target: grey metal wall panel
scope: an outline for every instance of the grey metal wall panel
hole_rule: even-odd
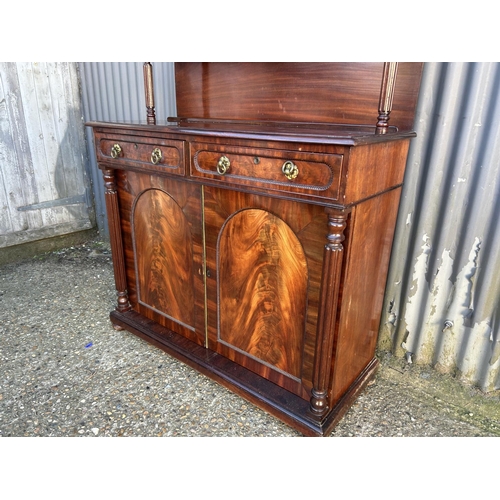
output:
[[[80,93],[76,63],[11,63],[0,63],[0,247],[6,247],[91,228],[95,225],[89,177],[87,173],[88,158],[84,139]]]
[[[464,380],[487,390],[500,389],[500,345],[498,313],[500,286],[498,271],[500,264],[500,234],[497,229],[500,212],[500,63],[426,63],[423,78],[415,126],[418,136],[411,144],[385,299],[385,316],[381,330],[380,345],[414,362],[433,365],[440,370],[455,373]]]
[[[123,123],[146,123],[146,112],[144,92],[143,62],[80,62],[79,67],[81,76],[83,109],[85,121],[101,121]],[[155,109],[158,123],[165,123],[168,117],[176,115],[175,97],[174,62],[153,63],[153,73],[155,92]],[[86,134],[89,153],[98,229],[105,238],[109,237],[105,207],[103,179],[96,163],[91,129],[87,127]]]

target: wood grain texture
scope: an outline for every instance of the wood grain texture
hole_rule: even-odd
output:
[[[142,303],[186,325],[194,328],[193,264],[190,230],[184,214],[172,197],[159,189],[148,189],[137,198],[133,213],[133,228],[137,266],[138,298]]]
[[[177,115],[183,117],[237,119],[248,120],[301,121],[354,124],[376,124],[384,66],[384,62],[354,63],[175,63],[176,81]],[[397,126],[401,130],[411,130],[413,122],[423,63],[399,63],[392,111],[389,124]]]
[[[192,176],[215,180],[219,182],[244,186],[255,186],[271,190],[298,193],[302,192],[313,196],[329,198],[335,200],[338,196],[343,157],[339,154],[327,154],[309,153],[298,150],[279,150],[237,147],[229,145],[222,145],[194,143],[192,147]],[[292,161],[297,166],[298,174],[294,180],[288,180],[282,170],[283,164],[287,161]],[[230,167],[226,174],[222,176],[216,172],[219,159],[224,154],[230,161]]]
[[[390,189],[397,186],[401,186],[403,182],[407,156],[410,140],[406,139],[379,144],[375,147],[371,145],[363,145],[352,149],[349,155],[346,171],[346,185],[343,203],[352,204]]]
[[[96,150],[99,161],[113,161],[116,167],[125,166],[139,168],[143,171],[148,170],[161,173],[166,171],[172,174],[185,175],[184,151],[185,145],[184,141],[167,139],[155,136],[149,137],[143,137],[125,136],[118,133],[111,134],[106,133],[98,135],[98,139],[96,143]],[[151,157],[152,153],[155,148],[161,149],[161,160],[156,164],[152,163]],[[121,148],[121,152],[115,160],[111,156],[111,151],[114,144],[118,144]]]
[[[121,229],[118,198],[116,182],[115,171],[111,169],[103,169],[103,174],[105,190],[105,200],[108,217],[108,222],[110,238],[110,244],[113,257],[113,263],[115,282],[118,297],[117,309],[121,311],[125,311],[131,308],[128,295],[122,235]]]
[[[345,238],[344,231],[347,224],[348,211],[327,209],[328,217],[328,233],[326,237],[327,242],[324,249],[323,270],[323,276],[321,288],[321,298],[317,329],[316,351],[314,365],[313,388],[311,392],[311,411],[321,417],[329,410],[328,392],[330,377],[337,322],[337,307],[344,252],[343,242]]]
[[[87,195],[92,189],[86,165],[86,140],[81,120],[82,114],[77,63],[51,62],[0,62],[0,249],[93,228],[95,215],[91,203],[87,203]]]
[[[116,175],[125,262],[128,296],[133,309],[145,316],[201,345],[205,344],[204,295],[204,282],[202,273],[203,265],[203,254],[201,214],[201,191],[198,185],[180,182],[176,178],[154,176],[121,170],[117,170]],[[140,290],[138,282],[137,250],[133,227],[133,207],[139,196],[149,190],[159,190],[171,197],[182,211],[182,217],[188,225],[191,239],[190,243],[192,255],[192,291],[188,294],[193,296],[194,303],[194,330],[192,325],[186,325],[158,310],[140,301]],[[164,274],[163,279],[168,281],[170,274]],[[174,275],[173,279],[175,284],[177,279]],[[171,289],[175,285],[168,285]],[[188,304],[188,308],[193,307]]]
[[[278,200],[268,197],[210,187],[205,187],[205,218],[206,250],[207,268],[210,275],[207,279],[208,347],[309,401],[312,381],[322,274],[323,252],[327,227],[327,220],[323,207],[300,203]],[[219,318],[222,314],[218,307],[219,296],[218,283],[223,282],[220,273],[226,259],[219,247],[219,238],[226,223],[234,214],[243,213],[247,210],[254,210],[259,214],[262,210],[271,221],[271,214],[280,222],[280,227],[285,224],[297,239],[301,246],[307,266],[307,284],[305,314],[305,321],[299,320],[302,325],[300,378],[286,372],[277,369],[270,364],[220,341],[219,332]],[[222,245],[231,252],[233,245],[239,245],[238,240],[241,236],[231,238],[229,231],[225,236],[228,241]],[[288,296],[290,292],[280,287],[285,296],[276,297],[275,307],[280,308],[280,301],[284,303],[289,300]],[[245,285],[254,284],[252,280],[245,282],[243,270],[236,270]],[[248,295],[243,301],[250,303],[254,290],[249,286]],[[265,231],[256,235],[261,238],[265,235]],[[250,274],[254,270],[250,265],[247,270]],[[238,330],[234,329],[234,335],[238,335]],[[279,264],[276,269],[281,273],[280,269]],[[301,262],[303,257],[298,252]],[[292,314],[300,314],[299,310]],[[238,263],[243,268],[244,263]],[[266,264],[265,257],[262,264]],[[292,326],[291,333],[295,331]]]
[[[352,222],[346,240],[346,254],[343,272],[340,300],[341,308],[338,320],[338,328],[330,396],[329,400],[335,403],[348,390],[349,386],[374,357],[379,327],[388,268],[401,189],[398,188],[354,206],[352,214]]]
[[[237,213],[227,221],[220,235],[218,251],[219,261],[219,340],[297,378],[301,376],[303,338],[307,296],[308,273],[306,259],[300,242],[288,225],[280,218],[264,210],[248,209]]]
[[[323,260],[323,248],[325,243],[326,217],[322,207],[303,203],[296,203],[235,191],[205,187],[205,223],[207,268],[210,272],[210,276],[207,280],[208,348],[216,351],[305,399],[309,400],[312,378],[318,312]],[[308,278],[306,315],[304,328],[301,368],[301,377],[299,381],[283,372],[273,369],[271,365],[265,364],[254,358],[219,341],[218,324],[219,311],[218,306],[218,275],[219,259],[217,252],[219,237],[226,221],[234,214],[249,208],[262,210],[279,218],[291,229],[302,246],[307,264]]]

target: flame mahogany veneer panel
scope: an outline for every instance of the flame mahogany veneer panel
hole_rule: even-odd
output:
[[[296,378],[301,376],[303,334],[305,322],[308,276],[307,264],[303,249],[297,237],[282,219],[264,210],[248,209],[236,213],[226,222],[220,234],[218,251],[219,261],[219,341]]]
[[[135,246],[138,300],[144,305],[181,323],[190,328],[195,329],[194,314],[193,257],[189,224],[181,208],[169,194],[159,189],[148,189],[140,194],[135,203],[133,213],[133,235]]]
[[[132,308],[141,314],[201,345],[205,344],[203,260],[203,241],[201,217],[201,190],[199,186],[181,182],[174,178],[147,175],[129,171],[117,170],[117,182],[120,211],[120,222],[124,249],[128,294]],[[174,255],[180,245],[178,255]]]
[[[314,359],[323,264],[323,252],[327,230],[327,220],[323,207],[206,186],[204,197],[207,270],[210,275],[207,279],[208,347],[218,352],[305,399],[310,397]],[[279,359],[263,351],[263,346],[267,341],[272,350],[280,349],[285,337],[290,344]],[[256,341],[261,338],[263,343],[257,348]],[[292,355],[291,348],[298,350]],[[228,311],[231,319],[225,317]],[[257,238],[252,244],[251,237]]]

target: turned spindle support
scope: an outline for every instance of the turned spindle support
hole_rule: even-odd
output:
[[[145,62],[143,66],[144,75],[145,95],[147,114],[147,124],[155,125],[156,123],[154,97],[153,74],[153,65],[149,62]]]
[[[313,388],[311,392],[310,409],[313,414],[318,417],[325,415],[329,408],[328,401],[328,393],[334,344],[338,295],[339,293],[344,247],[342,243],[345,238],[344,233],[348,212],[343,210],[326,209],[328,216],[328,227],[327,242],[324,248],[324,272],[321,286],[319,319],[317,329],[317,339],[315,355],[313,379]]]
[[[379,112],[378,119],[376,126],[376,134],[386,134],[388,130],[390,114],[392,110],[393,100],[398,66],[398,62],[386,62],[384,65],[378,112]]]
[[[128,296],[123,246],[121,232],[118,198],[116,189],[115,170],[104,168],[103,172],[105,191],[105,199],[110,237],[110,243],[112,254],[115,280],[117,295],[117,305],[116,310],[122,312],[129,311],[131,307]]]

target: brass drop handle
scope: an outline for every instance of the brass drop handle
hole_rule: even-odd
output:
[[[283,164],[282,169],[282,171],[287,178],[287,179],[292,180],[296,178],[298,176],[299,172],[297,165],[296,165],[291,161],[287,161]]]
[[[221,175],[222,175],[226,174],[230,167],[230,160],[225,156],[221,156],[218,162],[217,167],[217,172]]]
[[[158,148],[154,148],[151,155],[151,162],[156,165],[161,161],[162,157],[162,153],[160,149]]]
[[[122,151],[122,150],[121,146],[117,143],[113,145],[111,149],[111,153],[112,158],[116,159],[117,157],[121,155]]]

